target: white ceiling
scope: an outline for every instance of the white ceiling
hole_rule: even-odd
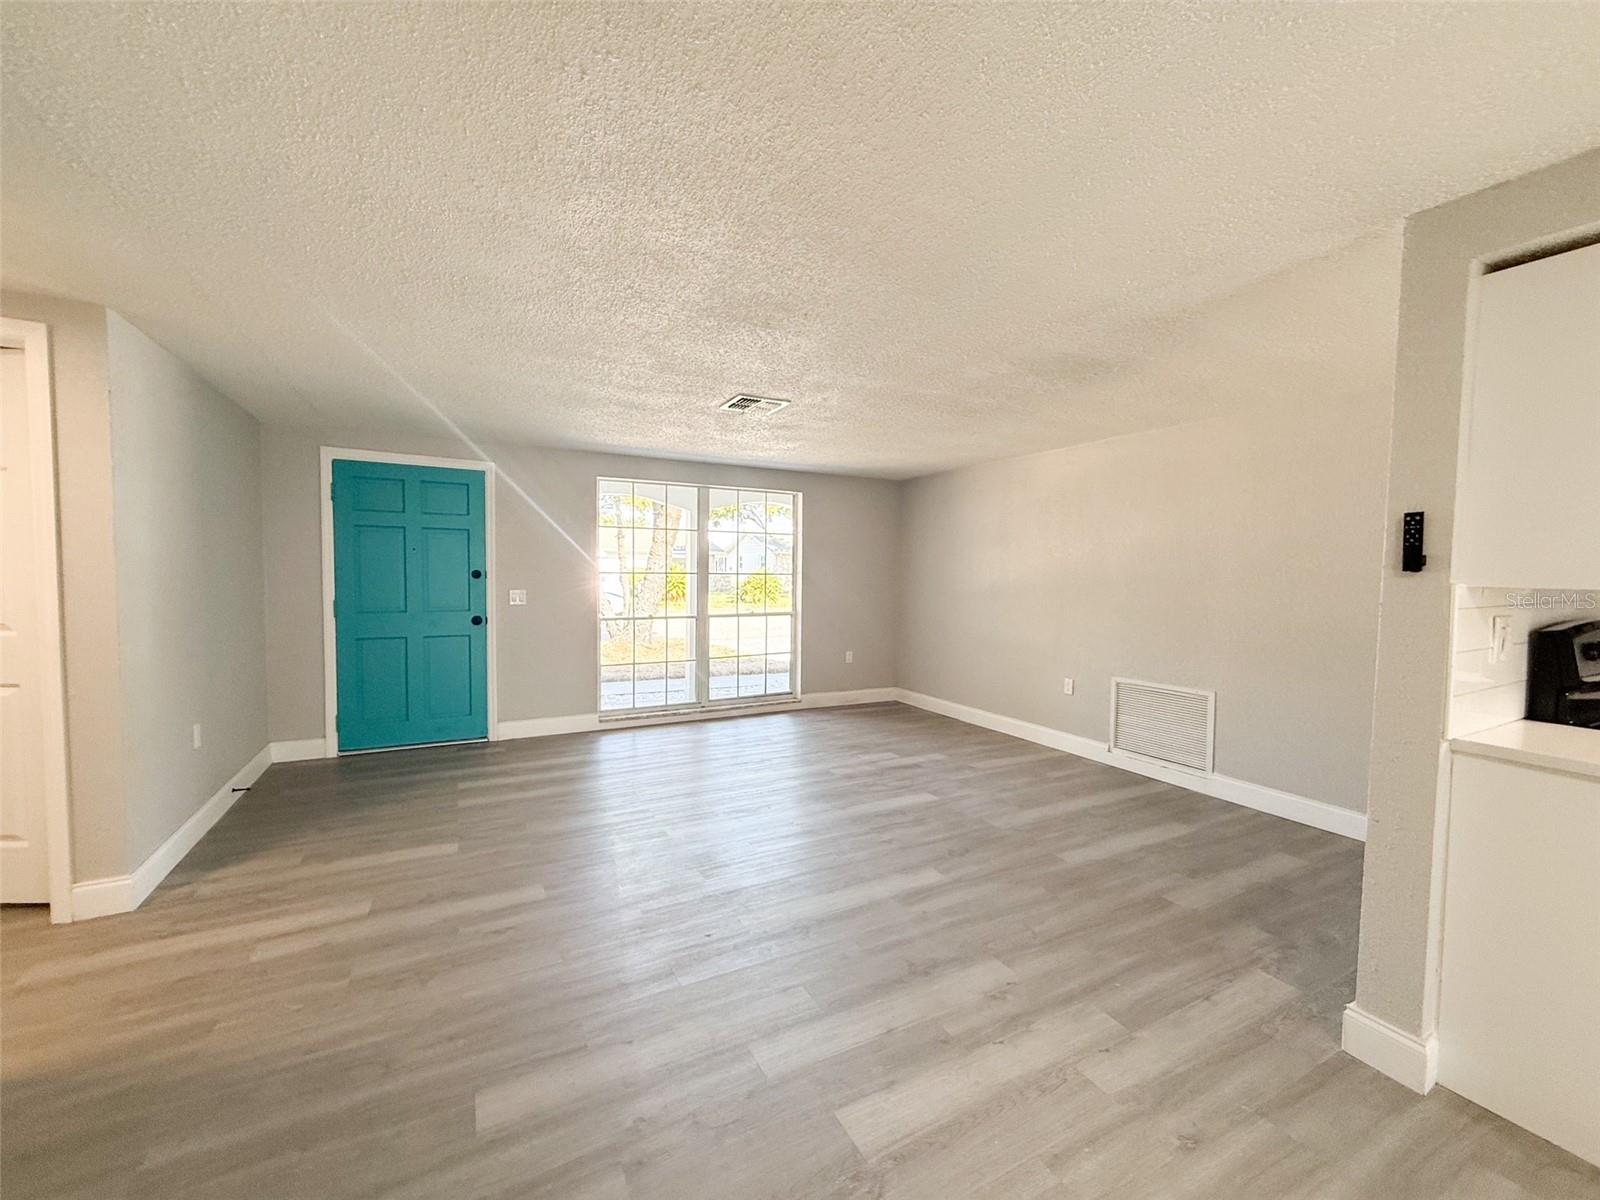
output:
[[[1393,254],[1347,255],[1296,311],[1265,313],[1226,294],[1447,199],[1600,144],[1600,4],[930,5],[40,5],[3,5],[3,265],[7,286],[90,298],[119,309],[264,419],[347,427],[386,422],[438,428],[432,404],[475,436],[900,476],[1205,417],[1231,402],[1227,376],[1130,393],[1105,387],[1197,330],[1214,330],[1229,354],[1328,367],[1345,344],[1325,328],[1364,294],[1393,306]],[[774,418],[737,417],[715,407],[738,389],[795,400]]]

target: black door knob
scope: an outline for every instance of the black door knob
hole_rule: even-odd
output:
[[[484,617],[480,615],[474,615],[471,619],[471,623],[475,626],[481,626],[484,622]]]
[[[482,578],[483,572],[478,569],[471,570],[471,578],[476,579]]]

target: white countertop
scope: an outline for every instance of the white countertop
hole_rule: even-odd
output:
[[[1452,739],[1450,745],[1456,752],[1500,759],[1529,766],[1600,778],[1600,731],[1551,723],[1519,720],[1466,736]]]

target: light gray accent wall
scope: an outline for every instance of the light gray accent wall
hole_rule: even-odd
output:
[[[127,829],[122,806],[123,721],[113,513],[106,310],[100,306],[43,296],[7,293],[0,300],[0,308],[6,316],[44,323],[49,327],[55,421],[69,773],[71,800],[73,879],[79,881],[122,875],[128,870]]]
[[[107,313],[118,612],[121,646],[128,867],[137,866],[267,744],[259,426],[255,419],[203,382],[188,367],[116,313]],[[202,723],[202,747],[192,748],[192,725]]]
[[[1239,297],[1227,335],[1182,343],[1151,364],[1145,374],[1101,384],[1112,400],[1137,403],[1150,378],[1212,387],[1226,378],[1241,406],[1226,417],[924,477],[904,485],[899,681],[911,690],[1100,741],[1109,739],[1109,680],[1122,676],[1216,690],[1216,771],[1360,812],[1366,794],[1383,495],[1393,362],[1394,312],[1348,311],[1339,336],[1319,338],[1326,355],[1294,357],[1279,340],[1251,332],[1305,290],[1335,285],[1355,261],[1381,255],[1398,285],[1398,238],[1373,240],[1254,287]],[[1075,678],[1075,695],[1062,694],[1066,676]]]
[[[1470,282],[1479,263],[1557,240],[1584,228],[1600,229],[1600,151],[1594,151],[1416,215],[1406,222],[1389,480],[1375,706],[1370,755],[1369,829],[1365,852],[1357,1003],[1365,1012],[1422,1037],[1435,1027],[1444,857],[1445,727],[1449,698],[1451,585],[1450,568]],[[1401,574],[1395,547],[1401,513],[1426,510],[1429,565],[1421,574]]]
[[[596,582],[591,561],[597,476],[610,476],[793,489],[803,493],[802,630],[803,690],[810,693],[892,686],[896,681],[894,622],[899,512],[897,485],[888,481],[510,445],[484,446],[499,472],[493,620],[497,621],[499,721],[593,713],[596,708]],[[316,430],[270,425],[263,428],[261,455],[266,565],[268,691],[271,735],[274,740],[320,738],[324,731],[319,451],[322,445],[458,458],[480,457],[459,441],[355,430]],[[526,588],[529,604],[513,608],[505,602],[508,588]],[[854,664],[843,663],[845,651],[854,650]]]

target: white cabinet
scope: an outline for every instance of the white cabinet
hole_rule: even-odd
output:
[[[1438,1034],[1438,1081],[1456,1092],[1592,1162],[1600,1163],[1600,777],[1551,770],[1457,752],[1453,758]]]
[[[1498,271],[1479,280],[1476,313],[1469,344],[1452,576],[1456,583],[1485,586],[1565,589],[1600,588],[1600,244]]]

